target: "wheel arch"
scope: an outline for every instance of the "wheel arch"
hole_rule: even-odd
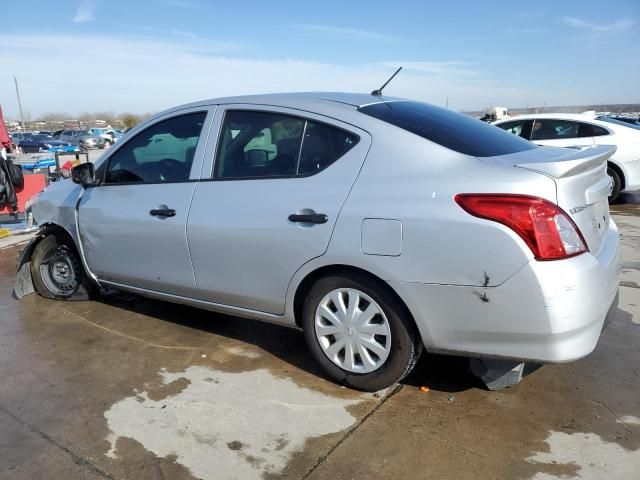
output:
[[[607,162],[607,166],[616,172],[619,176],[621,180],[621,192],[622,190],[623,192],[626,187],[626,179],[623,171],[621,167],[617,164],[610,160]]]
[[[354,274],[367,277],[397,299],[404,309],[408,318],[415,329],[416,333],[420,331],[417,325],[414,317],[405,301],[402,298],[385,280],[369,271],[362,268],[344,264],[331,264],[321,266],[307,273],[302,280],[298,283],[293,300],[293,312],[295,323],[298,327],[302,326],[301,318],[304,301],[311,288],[318,279],[331,275],[342,274]]]
[[[79,249],[72,234],[62,226],[55,223],[49,222],[41,225],[40,226],[38,231],[32,242],[29,243],[20,259],[21,262],[26,262],[30,261],[33,252],[38,243],[49,235],[59,233],[69,240],[70,244],[73,245],[77,252],[79,253]]]
[[[64,227],[58,224],[51,222],[47,222],[40,226],[37,237],[41,239],[51,234],[55,233],[59,233],[66,237],[77,250],[79,250],[78,246],[73,235]]]

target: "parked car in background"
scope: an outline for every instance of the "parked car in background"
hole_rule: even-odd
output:
[[[57,139],[79,146],[82,150],[93,149],[101,149],[105,148],[105,141],[102,137],[94,135],[88,131],[82,130],[64,130]]]
[[[33,133],[31,132],[15,132],[10,134],[11,137],[16,146],[20,146],[21,142],[25,139],[33,135]]]
[[[40,295],[54,299],[85,298],[96,284],[217,311],[302,328],[310,353],[332,379],[360,390],[379,390],[409,374],[422,350],[536,362],[564,362],[584,357],[594,349],[606,321],[616,309],[620,266],[620,241],[608,207],[609,180],[604,167],[615,148],[593,145],[588,149],[543,148],[471,117],[424,103],[364,94],[315,93],[248,96],[198,102],[166,111],[138,125],[95,163],[73,167],[72,181],[54,183],[31,202],[35,222],[47,228],[22,252],[20,272],[27,272],[16,285],[17,296],[31,280]]]
[[[640,126],[640,118],[636,117],[622,116],[606,116],[609,118],[634,125],[639,126]]]
[[[629,123],[603,116],[597,116],[589,113],[579,114],[560,114],[546,113],[542,114],[521,115],[507,120],[496,121],[494,125],[540,145],[567,147],[580,147],[598,145],[614,145],[617,149],[613,156],[608,160],[607,172],[612,182],[612,190],[609,198],[609,202],[614,202],[622,191],[632,191],[640,189],[640,127]]]
[[[105,143],[105,147],[109,147],[119,140],[123,135],[121,131],[116,129],[110,128],[96,128],[98,127],[89,129],[89,131],[94,135],[99,136],[104,139]]]
[[[21,140],[20,147],[24,153],[34,153],[45,151],[50,151],[70,146],[71,143],[55,139],[54,136],[42,134],[34,134]]]

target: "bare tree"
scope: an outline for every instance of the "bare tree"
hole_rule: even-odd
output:
[[[131,128],[133,127],[140,122],[140,116],[129,113],[123,113],[125,114],[121,114],[119,118],[122,122],[124,124],[125,128]]]

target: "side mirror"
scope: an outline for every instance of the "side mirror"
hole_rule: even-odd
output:
[[[95,176],[94,165],[89,162],[87,163],[83,163],[73,167],[71,170],[71,177],[73,182],[81,185],[86,188],[96,185]]]

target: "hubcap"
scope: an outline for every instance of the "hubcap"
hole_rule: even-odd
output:
[[[74,293],[78,286],[78,280],[79,266],[75,256],[66,246],[61,246],[55,250],[41,263],[40,267],[41,277],[46,286],[53,294],[61,296],[69,296]]]
[[[388,357],[391,347],[391,335],[389,323],[381,307],[370,297],[359,290],[345,288],[334,290],[327,294],[320,302],[316,310],[315,319],[315,333],[319,344],[327,358],[342,369],[354,373],[368,373],[376,370],[384,364]]]

